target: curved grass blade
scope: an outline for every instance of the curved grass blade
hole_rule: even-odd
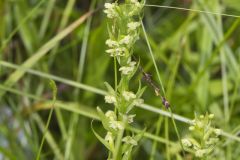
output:
[[[105,139],[104,139],[94,130],[93,125],[93,120],[91,123],[91,128],[94,134],[97,138],[106,148],[112,152],[113,152],[113,148],[110,147],[110,146]]]
[[[55,101],[56,103],[57,88],[55,82],[52,80],[50,80],[49,84],[51,88],[53,93],[52,105],[47,121],[47,125],[46,123],[45,129],[43,133],[43,136],[41,142],[40,147],[38,151],[38,153],[36,159],[37,160],[41,159],[40,158],[41,151],[45,140],[46,133],[48,129],[52,115],[54,107]]]
[[[93,11],[89,11],[82,16],[66,28],[50,40],[46,43],[34,54],[24,62],[21,66],[25,68],[30,68],[38,62],[42,57],[46,55],[48,51],[52,49],[57,43],[69,34],[81,24],[93,13]],[[20,69],[17,69],[16,71],[12,73],[4,83],[4,85],[10,87],[16,83],[25,73],[25,71]],[[5,93],[4,91],[0,91],[0,100]]]

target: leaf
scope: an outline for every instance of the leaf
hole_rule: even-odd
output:
[[[134,146],[132,144],[128,144],[126,143],[123,145],[122,154],[124,154],[122,159],[125,160],[129,160],[131,157],[131,153]],[[135,136],[132,138],[138,142],[143,136],[146,130],[146,128],[140,132]]]
[[[114,136],[115,135],[118,133],[114,130],[115,129],[110,128],[109,120],[105,115],[102,110],[98,107],[97,108],[97,112],[99,116],[104,128],[108,131],[112,132]]]
[[[110,94],[115,95],[115,91],[108,82],[104,82],[105,85],[107,89]]]
[[[104,139],[94,130],[93,125],[93,120],[91,123],[91,128],[94,134],[97,138],[106,148],[112,152],[113,152],[113,151],[110,146],[108,142]]]
[[[137,98],[140,98],[144,92],[146,88],[146,86],[142,87],[144,88],[139,89],[137,93],[136,94]]]
[[[146,87],[145,85],[142,89],[141,86],[141,81],[139,81],[139,85],[138,90],[136,94],[136,99],[140,99],[146,88]],[[128,104],[127,110],[127,114],[131,109],[132,111],[132,107],[133,108],[135,104],[133,100],[130,104],[129,106]]]
[[[136,140],[138,142],[143,136],[146,131],[146,128],[145,128],[133,138],[135,139],[133,140]]]
[[[26,71],[26,68],[27,69],[31,68],[42,58],[47,54],[49,50],[50,50],[61,40],[71,33],[80,25],[90,16],[92,15],[92,11],[89,11],[63,30],[57,34],[57,35],[47,42],[37,51],[30,57],[22,63],[22,65],[10,75],[8,77],[4,82],[3,84],[8,87],[12,87],[20,78],[22,78]],[[0,100],[5,93],[4,91],[0,91]],[[25,70],[22,70],[23,67]]]
[[[122,148],[122,154],[123,154],[130,151],[131,153],[133,145],[128,143],[124,143],[123,147]]]
[[[137,65],[134,69],[134,71],[127,77],[131,77],[128,79],[131,79],[135,74],[137,70],[138,72],[138,68],[140,64],[140,58],[139,61],[138,60]]]
[[[132,146],[130,146],[130,148],[125,152],[124,153],[123,158],[122,156],[122,160],[130,160],[131,158]]]

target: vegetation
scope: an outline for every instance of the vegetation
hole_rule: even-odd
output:
[[[109,159],[118,160],[144,159],[154,160],[169,159],[237,160],[240,156],[239,146],[240,142],[239,134],[240,74],[240,40],[238,36],[240,32],[240,3],[236,0],[186,0],[182,1],[164,0],[148,0],[144,1],[130,0],[109,1],[101,0],[82,1],[70,0],[66,1],[60,0],[1,0],[0,5],[0,103],[0,159],[22,160],[29,159],[49,159],[84,160]]]

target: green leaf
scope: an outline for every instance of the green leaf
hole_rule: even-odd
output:
[[[94,130],[93,125],[93,120],[91,123],[91,128],[94,134],[97,138],[106,148],[112,152],[113,152],[113,151],[110,146],[108,142],[104,139]]]
[[[97,112],[99,116],[104,128],[108,131],[112,132],[114,136],[115,135],[118,133],[114,130],[115,129],[110,128],[109,120],[105,115],[102,110],[98,107],[97,108]]]
[[[146,88],[146,86],[142,88],[141,87],[141,81],[139,81],[139,85],[138,90],[136,94],[136,99],[142,98],[141,97],[144,92]],[[134,106],[134,101],[133,101],[128,105],[127,110],[126,112],[128,113],[131,109],[132,111],[132,109]]]
[[[122,158],[122,160],[130,160],[131,159],[132,145],[131,145],[126,152],[123,152],[124,154]]]
[[[124,154],[128,152],[131,153],[129,154],[127,155],[131,155],[131,154],[132,149],[133,145],[128,143],[124,143],[122,149],[122,154],[126,155]]]
[[[104,82],[105,85],[107,89],[110,94],[115,95],[115,91],[108,82]]]
[[[135,67],[133,72],[127,77],[129,77],[129,81],[135,74],[137,70],[138,72],[138,68],[140,64],[140,58],[138,62],[137,61],[137,66]],[[141,81],[140,80],[140,82],[141,82]]]
[[[128,144],[126,143],[123,145],[122,154],[124,154],[122,159],[125,160],[129,160],[131,157],[131,153],[134,146],[132,144]],[[143,130],[135,136],[132,138],[138,142],[143,136],[146,130],[146,128]]]
[[[144,88],[139,89],[137,93],[136,94],[137,98],[140,98],[144,92],[146,88],[146,86],[142,87]]]
[[[48,53],[48,51],[55,47],[56,44],[61,40],[71,33],[72,33],[74,29],[75,29],[85,21],[92,13],[93,12],[89,11],[63,30],[57,34],[57,35],[40,47],[40,49],[33,54],[33,55],[23,62],[21,66],[10,75],[8,77],[4,82],[4,85],[8,87],[12,87],[19,79],[23,77],[27,69],[28,69],[32,67],[42,58]],[[0,98],[2,98],[2,97],[5,93],[4,91],[0,91]],[[22,70],[23,67],[25,70]]]
[[[138,142],[143,136],[146,131],[146,128],[145,128],[133,138],[135,139],[133,140],[136,140]]]

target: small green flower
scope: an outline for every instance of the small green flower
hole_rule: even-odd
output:
[[[109,47],[113,48],[114,47],[118,47],[119,46],[118,42],[110,39],[106,40],[106,45]]]
[[[137,1],[139,0],[130,0],[131,3],[135,3],[135,4],[140,2]]]
[[[182,139],[182,144],[186,147],[191,147],[192,145],[191,141],[187,139]]]
[[[110,110],[106,112],[105,115],[109,120],[113,121],[117,119],[117,117],[115,113],[112,111]]]
[[[137,144],[137,141],[130,136],[127,136],[123,138],[122,141],[128,144],[130,144],[134,146],[138,145]]]
[[[127,45],[132,44],[133,37],[129,36],[131,35],[127,35],[123,37],[119,42],[119,44],[126,44]]]
[[[127,75],[131,74],[134,70],[135,68],[136,62],[131,62],[127,65],[129,66],[124,66],[120,67],[119,71],[123,72],[122,73],[122,74]]]
[[[139,106],[144,103],[144,100],[142,99],[135,99],[133,102],[135,106]]]
[[[197,157],[201,158],[205,156],[208,152],[206,149],[200,149],[195,152],[196,157]]]
[[[194,126],[190,126],[189,129],[191,131],[195,130],[195,127]]]
[[[196,127],[200,129],[204,128],[205,126],[204,122],[201,121],[197,121],[196,123]],[[203,119],[202,117],[201,119]]]
[[[200,158],[205,157],[206,157],[211,154],[211,153],[216,145],[219,141],[219,140],[218,136],[221,135],[221,131],[220,129],[216,129],[210,126],[212,125],[211,121],[214,117],[214,115],[212,114],[208,115],[207,113],[206,115],[202,115],[198,116],[196,115],[194,120],[192,120],[192,123],[189,129],[191,132],[193,136],[193,138],[188,138],[182,139],[182,143],[184,147],[189,148],[194,150],[195,154],[195,156]]]
[[[118,14],[116,11],[117,4],[115,3],[105,3],[105,5],[104,5],[106,9],[105,8],[104,13],[108,14],[107,15],[107,17],[113,19],[111,18],[115,18],[119,15]]]
[[[128,28],[128,32],[133,31],[134,31],[141,25],[140,22],[129,22],[127,25]]]
[[[214,118],[214,114],[210,114],[209,117],[209,119],[213,119]]]
[[[199,116],[201,120],[202,119],[204,118],[204,115],[201,115]]]
[[[216,135],[217,136],[221,135],[222,132],[221,129],[214,129],[214,132]]]
[[[113,138],[114,140],[112,133],[111,132],[107,132],[107,135],[105,136],[105,140],[109,142],[109,143],[113,143]]]
[[[127,91],[123,91],[122,95],[126,101],[128,101],[132,99],[135,99],[136,97],[136,95],[132,92]]]
[[[133,115],[129,115],[127,116],[127,120],[129,124],[133,122],[133,118],[137,115],[135,114]]]
[[[110,54],[111,57],[120,56],[125,56],[127,51],[128,50],[124,47],[116,47],[118,48],[109,49],[105,51]]]
[[[115,120],[109,122],[110,126],[110,128],[114,129],[115,130],[123,130],[124,129],[124,125],[123,124],[121,121],[113,121]]]
[[[117,102],[115,97],[111,95],[107,95],[106,97],[105,95],[105,102],[108,103],[116,103]]]

